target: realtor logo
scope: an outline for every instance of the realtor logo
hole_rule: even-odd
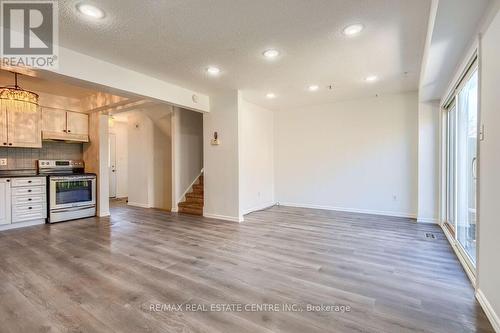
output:
[[[23,1],[1,0],[1,49],[2,65],[7,66],[18,66],[57,69],[58,19],[58,9],[56,1]]]

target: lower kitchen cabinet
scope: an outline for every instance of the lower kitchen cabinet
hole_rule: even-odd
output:
[[[27,177],[25,178],[0,178],[0,230],[36,224],[40,224],[44,223],[47,216],[47,210],[46,177]]]
[[[11,223],[11,194],[10,179],[4,179],[0,178],[0,226],[7,225]]]

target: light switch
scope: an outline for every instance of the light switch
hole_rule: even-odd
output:
[[[7,158],[1,158],[0,161],[0,166],[7,166]]]

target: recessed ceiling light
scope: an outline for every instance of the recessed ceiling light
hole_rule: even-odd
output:
[[[274,49],[269,49],[265,51],[264,50],[263,55],[268,59],[273,59],[277,58],[280,54],[280,52],[278,50]]]
[[[310,85],[308,88],[309,91],[313,92],[319,90],[319,86],[317,85]]]
[[[364,25],[362,24],[356,23],[358,24],[352,24],[348,26],[343,29],[343,34],[347,36],[354,36],[358,34],[364,29]]]
[[[366,83],[367,82],[374,82],[378,80],[378,77],[374,75],[372,75],[365,78]]]
[[[268,93],[267,95],[266,93],[266,98],[271,99],[277,98],[275,97],[277,96],[273,93]]]
[[[215,76],[219,75],[221,71],[218,67],[212,66],[210,66],[206,68],[206,72],[210,75]]]
[[[102,19],[105,15],[103,11],[99,8],[89,4],[81,3],[77,5],[77,7],[78,11],[82,14],[93,19]]]

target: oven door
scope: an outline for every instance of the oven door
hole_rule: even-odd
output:
[[[64,209],[68,208],[90,206],[95,206],[96,202],[96,176],[57,176],[55,177],[50,177],[50,210]]]

